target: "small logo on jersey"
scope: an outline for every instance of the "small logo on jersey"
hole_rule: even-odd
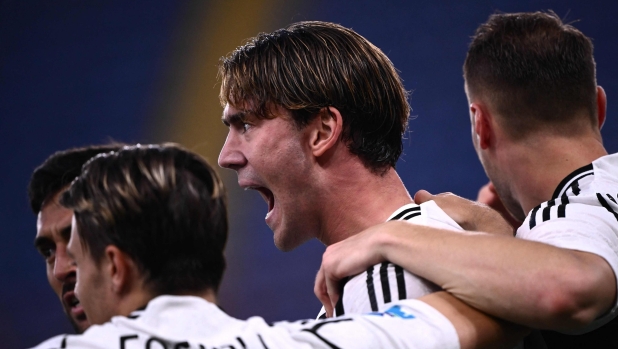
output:
[[[415,318],[415,316],[409,313],[399,305],[395,305],[385,311],[385,313],[395,317],[399,317],[405,319],[411,319]]]
[[[405,309],[398,305],[395,305],[383,312],[376,312],[368,313],[367,315],[381,316],[385,316],[387,315],[393,317],[398,317],[404,319],[413,319],[416,317],[408,312],[407,313]]]

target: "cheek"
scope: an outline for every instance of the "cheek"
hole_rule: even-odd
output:
[[[62,288],[62,284],[54,275],[54,265],[52,264],[47,264],[46,270],[47,272],[47,278],[50,285],[54,292],[59,296],[61,296]]]

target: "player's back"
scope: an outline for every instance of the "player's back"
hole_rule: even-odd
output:
[[[204,349],[225,348],[329,348],[342,347],[365,348],[409,348],[413,349],[446,348],[459,348],[459,340],[454,327],[441,313],[421,301],[407,300],[394,305],[381,314],[348,316],[341,318],[323,321],[310,320],[269,324],[259,317],[253,317],[245,321],[230,317],[213,304],[197,297],[187,296],[161,296],[151,300],[145,309],[136,311],[127,316],[116,316],[108,323],[92,326],[82,335],[59,336],[40,344],[35,349],[81,348],[88,349],[119,348],[123,349],[144,348]]]

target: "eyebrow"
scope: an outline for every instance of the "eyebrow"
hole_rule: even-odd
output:
[[[69,226],[68,226],[61,230],[60,235],[63,239],[68,242],[71,236],[71,230],[72,228],[70,224]]]
[[[54,244],[52,240],[47,237],[41,236],[37,237],[36,237],[34,241],[34,246],[36,249],[40,249],[44,247],[49,246]]]
[[[35,238],[34,243],[34,247],[38,249],[42,247],[55,244],[53,240],[48,237],[44,236],[40,236]],[[70,238],[71,232],[71,224],[60,231],[60,235],[67,243]]]
[[[231,125],[235,125],[241,123],[246,119],[247,113],[243,112],[238,112],[234,114],[223,115],[221,119],[222,119],[223,124],[227,126],[228,127]]]

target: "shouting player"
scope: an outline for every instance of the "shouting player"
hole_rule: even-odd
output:
[[[501,325],[443,292],[428,295],[422,300],[405,300],[393,303],[385,312],[318,321],[312,320],[270,325],[258,317],[244,321],[231,318],[215,305],[216,294],[225,266],[223,250],[227,237],[227,217],[224,187],[214,170],[202,158],[175,145],[128,146],[118,151],[97,156],[85,165],[81,174],[62,197],[61,203],[74,211],[72,230],[67,250],[77,270],[76,293],[92,325],[83,335],[57,336],[39,345],[36,349],[67,348],[262,348],[469,348],[507,346],[504,336],[521,333],[518,329],[505,333]]]
[[[313,237],[327,245],[341,241],[371,226],[390,220],[407,220],[415,223],[454,229],[462,229],[432,201],[416,206],[395,170],[395,165],[402,151],[402,136],[406,130],[410,108],[407,99],[408,95],[394,66],[382,51],[355,32],[336,24],[321,22],[300,22],[268,34],[260,34],[222,60],[219,72],[222,83],[220,97],[224,107],[223,122],[230,130],[219,157],[219,166],[236,170],[240,187],[257,190],[269,205],[265,222],[273,230],[275,246],[284,251],[292,250]],[[390,301],[417,297],[438,290],[435,285],[403,271],[399,266],[383,263],[352,279],[345,286],[342,301],[337,308],[336,315],[377,311]]]

